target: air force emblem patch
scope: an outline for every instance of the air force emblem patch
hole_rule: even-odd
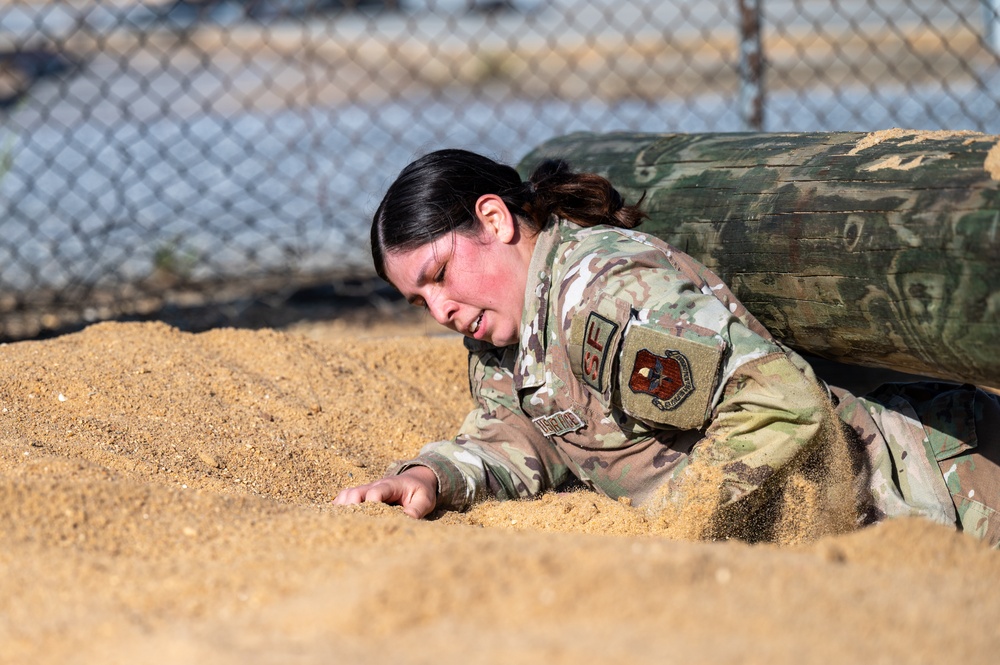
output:
[[[646,349],[640,349],[636,355],[628,385],[631,391],[644,393],[652,396],[652,404],[657,408],[664,411],[675,409],[695,390],[689,359],[678,351],[666,350],[664,355],[657,355]]]
[[[636,325],[634,321],[625,331],[620,358],[619,379],[621,405],[626,413],[647,423],[665,425],[687,430],[703,428],[708,417],[714,392],[720,380],[719,375],[725,343],[721,337],[708,331],[704,334],[689,327],[683,336],[672,334],[657,326]]]

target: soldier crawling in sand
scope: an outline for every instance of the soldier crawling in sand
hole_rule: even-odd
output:
[[[571,172],[564,161],[547,160],[524,182],[513,168],[463,150],[442,150],[422,157],[405,168],[390,187],[373,217],[372,246],[375,268],[413,304],[427,308],[438,322],[466,336],[471,390],[477,404],[452,440],[429,443],[415,459],[394,464],[382,480],[341,491],[335,503],[385,502],[399,504],[411,517],[422,518],[436,509],[464,510],[479,500],[533,497],[575,478],[593,490],[660,514],[680,514],[694,502],[710,501],[709,518],[699,536],[766,538],[768,510],[806,510],[787,489],[789,477],[825,472],[834,448],[846,449],[850,465],[841,494],[849,496],[851,528],[896,516],[917,515],[962,529],[997,547],[1000,543],[1000,400],[978,388],[945,383],[888,384],[863,397],[822,382],[799,354],[776,341],[711,270],[666,243],[632,229],[645,217],[638,205],[629,205],[601,175]]]

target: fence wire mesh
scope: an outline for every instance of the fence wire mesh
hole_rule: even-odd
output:
[[[1000,132],[1000,0],[362,0],[162,0],[158,2],[6,0],[0,8],[0,340],[28,337],[71,324],[186,305],[215,306],[264,292],[281,296],[327,284],[322,296],[385,297],[369,266],[366,225],[381,193],[402,166],[429,149],[462,146],[512,162],[549,137],[575,131],[639,130],[651,132],[875,130],[894,126]]]

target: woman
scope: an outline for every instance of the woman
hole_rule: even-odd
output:
[[[850,526],[900,514],[922,515],[966,529],[994,544],[1000,541],[1000,521],[994,512],[1000,492],[1000,468],[977,434],[1000,431],[1000,405],[995,398],[971,387],[921,384],[915,389],[888,387],[872,399],[859,399],[843,390],[827,388],[798,354],[778,343],[710,270],[662,241],[631,230],[645,217],[599,175],[571,173],[563,161],[544,162],[525,183],[513,168],[463,150],[442,150],[422,157],[401,171],[373,216],[372,249],[376,270],[413,304],[427,308],[439,323],[465,335],[470,355],[470,387],[478,404],[453,440],[429,443],[415,460],[396,463],[381,481],[342,491],[334,503],[390,502],[417,519],[436,509],[464,509],[479,499],[530,497],[575,478],[607,496],[676,515],[708,497],[707,521],[697,535],[771,537],[757,516],[768,510],[796,510],[804,497],[788,491],[790,478],[829,472],[837,449],[847,452],[850,466],[842,491],[850,490]],[[920,416],[931,419],[935,430],[921,425]]]

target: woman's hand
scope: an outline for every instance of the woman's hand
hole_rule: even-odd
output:
[[[411,517],[418,519],[427,515],[435,508],[437,496],[437,479],[432,470],[424,466],[415,466],[407,469],[401,474],[384,478],[369,484],[342,490],[334,500],[334,505],[347,505],[368,502],[379,502],[402,505],[403,512]]]

